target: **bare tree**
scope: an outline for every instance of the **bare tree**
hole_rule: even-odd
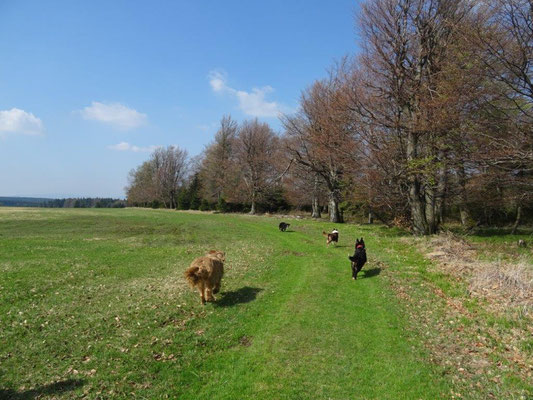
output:
[[[311,171],[306,167],[296,161],[284,180],[284,191],[290,203],[299,209],[305,206],[311,205],[311,218],[321,218],[321,205],[326,204],[326,197],[327,189],[320,175]]]
[[[329,79],[315,82],[312,86],[303,93],[300,101],[301,109],[296,115],[284,117],[282,121],[284,125],[288,139],[288,149],[297,163],[306,168],[313,180],[318,176],[317,184],[321,180],[325,183],[328,193],[328,202],[329,218],[331,222],[342,222],[343,218],[339,209],[342,195],[343,179],[353,142],[353,133],[350,120],[347,115],[343,83],[333,72]],[[319,196],[314,196],[313,203],[317,200]]]
[[[128,202],[129,204],[146,206],[158,199],[157,190],[155,184],[155,173],[153,163],[149,161],[146,161],[138,167],[130,171],[128,179],[128,184],[125,188]]]
[[[187,166],[187,152],[175,146],[169,146],[166,148],[158,148],[152,153],[151,160],[154,166],[157,186],[161,200],[167,208],[176,208],[177,204],[177,193],[180,185],[186,174]]]
[[[502,175],[502,189],[507,192],[507,196],[516,208],[516,216],[512,231],[515,232],[521,220],[523,206],[533,200],[533,43],[533,3],[528,0],[494,0],[482,2],[485,7],[480,10],[473,34],[467,37],[478,47],[480,54],[479,58],[484,64],[489,78],[495,82],[495,88],[499,89],[500,98],[492,103],[488,110],[489,118],[485,119],[484,129],[479,132],[478,139],[481,150],[479,161],[485,167],[497,170],[497,174]]]
[[[134,170],[130,171],[129,179],[130,181],[126,189],[129,202],[146,205],[155,200],[162,202],[166,208],[176,208],[176,199],[178,188],[186,174],[187,170],[187,152],[174,146],[170,146],[166,148],[158,148],[153,152],[149,161],[144,162],[141,166]]]
[[[234,196],[234,188],[238,185],[239,179],[239,172],[236,166],[236,140],[238,128],[238,124],[229,115],[223,117],[213,142],[205,149],[200,169],[200,173],[203,183],[203,194],[207,199],[217,201],[221,198],[232,200]]]
[[[280,178],[280,174],[276,167],[276,154],[280,151],[279,140],[267,123],[261,123],[256,119],[249,121],[244,121],[238,131],[236,144],[237,146],[237,163],[240,169],[243,186],[247,199],[251,205],[250,214],[255,214],[258,201],[264,193],[276,183]]]
[[[459,59],[463,47],[458,50],[461,28],[470,11],[469,3],[462,0],[377,0],[364,4],[361,21],[361,30],[366,43],[357,77],[358,87],[363,88],[365,93],[354,96],[353,110],[359,115],[360,121],[367,124],[366,133],[389,136],[390,139],[374,141],[374,145],[387,145],[387,154],[396,154],[396,161],[402,163],[401,168],[395,168],[394,174],[400,174],[408,202],[413,231],[418,234],[428,234],[436,232],[443,212],[444,198],[447,188],[451,144],[455,136],[462,134],[454,129],[459,126],[470,97],[461,100],[460,95],[473,93],[467,90],[468,81],[458,68],[464,68],[466,63]]]
[[[492,79],[503,84],[505,88],[503,92],[510,101],[507,105],[507,110],[513,113],[517,109],[526,119],[533,120],[533,111],[530,105],[533,99],[533,3],[529,0],[485,0],[480,2],[482,6],[471,32],[474,34],[467,37],[481,49],[481,60],[486,67],[486,71]]]

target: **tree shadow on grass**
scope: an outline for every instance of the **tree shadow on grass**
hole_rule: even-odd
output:
[[[364,277],[366,278],[370,278],[379,275],[382,269],[379,267],[375,267],[375,268],[364,270]]]
[[[247,303],[255,300],[258,293],[264,289],[251,287],[246,286],[239,289],[235,291],[222,292],[222,298],[216,301],[214,305],[218,307],[230,307],[239,304]]]
[[[11,400],[28,400],[38,398],[40,398],[45,395],[58,395],[65,392],[77,389],[79,387],[83,386],[85,382],[82,380],[68,379],[50,384],[39,386],[34,389],[19,392],[9,389],[0,389],[0,399]]]

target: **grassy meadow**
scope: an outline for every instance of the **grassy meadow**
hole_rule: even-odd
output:
[[[436,268],[434,263],[423,256],[415,240],[398,230],[366,225],[341,225],[339,245],[327,248],[320,232],[334,228],[331,223],[292,219],[288,232],[278,232],[280,218],[138,209],[34,209],[0,208],[0,399],[350,399],[529,399],[533,392],[531,382],[533,343],[527,333],[531,325],[530,315],[492,315],[480,300],[470,298],[463,282]],[[198,294],[188,288],[182,274],[193,259],[212,249],[226,250],[225,276],[216,302],[201,306]],[[364,236],[369,260],[356,282],[352,281],[347,256],[352,253],[355,237]],[[517,351],[505,349],[505,336],[516,331],[527,334],[515,343]]]

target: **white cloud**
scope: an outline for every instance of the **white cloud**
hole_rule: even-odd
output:
[[[212,71],[208,74],[209,82],[210,84],[213,90],[213,91],[218,92],[222,91],[226,89],[231,89],[226,86],[226,74],[219,71]]]
[[[136,128],[145,124],[147,120],[147,115],[125,106],[119,103],[102,103],[93,101],[91,105],[81,110],[81,114],[84,119],[97,121],[109,124],[117,128],[126,130]]]
[[[113,145],[108,146],[109,149],[119,151],[145,152],[151,152],[161,146],[158,146],[154,145],[143,147],[132,145],[126,142],[120,142],[119,144]]]
[[[253,88],[251,93],[244,91],[237,91],[236,95],[239,101],[240,108],[248,115],[259,117],[278,117],[282,111],[281,110],[282,107],[276,102],[269,102],[265,100],[265,94],[273,92],[274,88],[267,86],[262,88]]]
[[[281,113],[289,111],[289,108],[282,105],[276,102],[270,102],[265,99],[266,95],[273,92],[274,90],[271,86],[267,86],[260,88],[253,88],[251,92],[235,89],[227,85],[227,81],[226,74],[222,72],[214,70],[208,74],[209,83],[214,92],[222,93],[226,93],[238,99],[239,107],[245,114],[256,117],[279,117]]]
[[[31,113],[13,107],[11,110],[0,111],[0,135],[4,132],[17,133],[29,135],[41,135],[44,129],[42,121]]]

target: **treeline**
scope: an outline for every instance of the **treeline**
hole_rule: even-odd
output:
[[[63,199],[55,199],[47,201],[40,203],[39,207],[52,208],[123,208],[126,206],[126,202],[124,200],[109,198],[65,198]]]
[[[23,197],[0,197],[0,207],[4,206],[5,207],[37,207],[44,202],[51,199],[45,198]]]
[[[533,30],[532,6],[528,0],[374,0],[363,3],[358,27],[363,48],[358,56],[347,57],[332,67],[328,77],[315,82],[302,93],[298,113],[281,117],[284,131],[276,135],[268,125],[255,120],[239,123],[225,116],[213,142],[208,145],[200,158],[189,162],[186,152],[176,147],[156,150],[149,160],[131,172],[127,190],[128,204],[176,208],[187,207],[180,197],[191,199],[194,191],[195,205],[226,211],[227,207],[252,212],[290,208],[310,209],[314,218],[327,211],[332,222],[341,222],[348,213],[365,214],[389,224],[408,225],[416,235],[435,233],[446,218],[459,220],[465,227],[513,223],[514,229],[533,211]]]
[[[213,143],[206,148],[202,156],[193,160],[189,160],[185,151],[173,146],[156,149],[152,154],[149,160],[130,172],[129,184],[126,188],[128,204],[133,206],[174,208],[185,210],[218,210],[222,212],[245,212],[289,210],[291,206],[284,196],[282,181],[283,172],[279,172],[279,167],[282,163],[287,162],[282,141],[266,123],[261,123],[256,120],[243,122],[240,126],[228,116],[223,118]]]

